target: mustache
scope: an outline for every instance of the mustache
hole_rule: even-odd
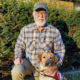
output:
[[[45,18],[39,18],[39,20],[43,20]]]

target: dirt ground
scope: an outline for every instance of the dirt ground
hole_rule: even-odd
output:
[[[11,74],[10,76],[11,71],[11,67],[13,63],[13,57],[10,56],[10,55],[6,55],[2,58],[0,58],[0,80],[11,80]]]

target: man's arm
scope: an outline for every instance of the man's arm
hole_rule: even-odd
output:
[[[23,55],[24,57],[25,53],[25,47],[24,34],[24,28],[21,29],[23,30],[21,30],[16,43],[15,48],[15,59],[18,58],[22,58]]]
[[[65,53],[65,47],[63,41],[61,37],[61,35],[59,31],[59,30],[56,29],[56,35],[54,39],[54,52],[55,54],[58,58],[57,64],[59,68],[60,65],[62,65],[63,60]]]

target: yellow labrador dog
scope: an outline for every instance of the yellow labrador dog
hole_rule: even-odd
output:
[[[54,63],[56,63],[58,59],[53,53],[48,52],[44,52],[38,55],[38,59],[40,63],[40,74],[39,79],[42,80],[57,80],[53,78],[55,77],[54,76],[57,71],[56,69],[51,76],[46,75],[43,71],[43,70],[47,69],[52,66],[56,64]]]

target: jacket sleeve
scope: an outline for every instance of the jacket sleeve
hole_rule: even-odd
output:
[[[25,42],[24,38],[25,40],[24,35],[24,28],[21,29],[23,30],[21,30],[16,43],[15,46],[15,58],[19,57],[22,58],[25,54]]]
[[[58,61],[57,62],[58,66],[62,65],[64,56],[65,54],[65,47],[63,41],[61,37],[61,35],[58,29],[56,29],[56,35],[54,39],[54,54],[58,57]]]

